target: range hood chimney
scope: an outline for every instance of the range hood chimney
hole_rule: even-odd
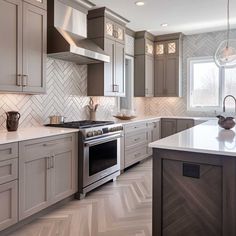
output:
[[[48,41],[47,50],[48,56],[54,58],[74,62],[78,64],[87,64],[105,62],[110,62],[110,57],[104,53],[104,51],[92,41],[87,38],[87,17],[88,9],[92,8],[95,5],[86,0],[49,0],[48,3]]]

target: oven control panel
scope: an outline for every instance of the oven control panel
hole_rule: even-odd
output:
[[[96,127],[87,129],[86,130],[84,134],[85,138],[90,138],[95,136],[99,136],[105,134],[106,134],[114,132],[122,131],[123,130],[123,126],[119,125],[111,125],[107,126],[103,127],[105,126]]]

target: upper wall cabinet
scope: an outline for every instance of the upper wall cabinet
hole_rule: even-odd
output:
[[[181,71],[182,61],[182,34],[178,33],[179,34],[165,35],[156,37],[155,41],[155,66],[154,93],[156,97],[178,97],[182,96],[182,82],[181,84],[182,78]]]
[[[118,96],[120,97],[125,96],[125,26],[128,21],[115,13],[106,8],[101,8],[89,11],[88,16],[88,38],[92,40],[105,51],[106,54],[110,56],[110,63],[104,63],[92,64],[88,65],[88,96]]]
[[[149,33],[145,31],[140,31],[142,32],[136,32],[135,39],[135,61],[134,59],[135,67],[134,65],[135,70],[134,75],[135,75],[134,84],[134,96],[139,97],[153,97],[154,95],[154,41],[154,36]]]
[[[46,54],[46,26],[47,12],[43,10],[45,1],[41,2],[41,9],[36,3],[32,5],[35,2],[40,2],[31,0],[26,1],[18,0],[0,0],[0,48],[1,52],[0,57],[0,72],[1,70],[0,79],[0,92],[26,93],[30,94],[45,93],[45,76]],[[33,3],[31,5],[27,2]]]
[[[24,1],[29,3],[33,5],[41,8],[46,10],[47,8],[47,0],[24,0]]]

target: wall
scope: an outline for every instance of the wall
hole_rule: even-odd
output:
[[[86,96],[87,92],[87,66],[79,66],[73,63],[72,63],[47,58],[47,74],[46,78],[47,82],[47,94],[43,95],[24,95],[4,94],[0,94],[0,130],[5,129],[6,118],[5,111],[15,110],[21,112],[20,127],[26,127],[39,126],[49,122],[48,116],[60,114],[65,116],[67,121],[80,120],[87,119],[89,114],[86,106],[89,101],[89,97]],[[94,100],[100,104],[97,115],[98,119],[110,119],[115,106],[115,98],[96,97]]]
[[[185,36],[183,42],[183,98],[144,98],[145,108],[145,115],[161,115],[192,116],[213,116],[216,114],[213,112],[193,112],[187,111],[187,82],[188,78],[187,73],[187,59],[191,57],[213,56],[220,42],[226,39],[226,31],[219,31],[221,32],[216,32],[200,34]],[[231,38],[236,38],[236,30],[232,30],[231,34]]]

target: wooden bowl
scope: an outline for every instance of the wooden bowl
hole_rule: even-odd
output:
[[[123,116],[115,115],[117,116],[112,116],[114,117],[121,120],[130,120],[136,118],[136,116]]]

